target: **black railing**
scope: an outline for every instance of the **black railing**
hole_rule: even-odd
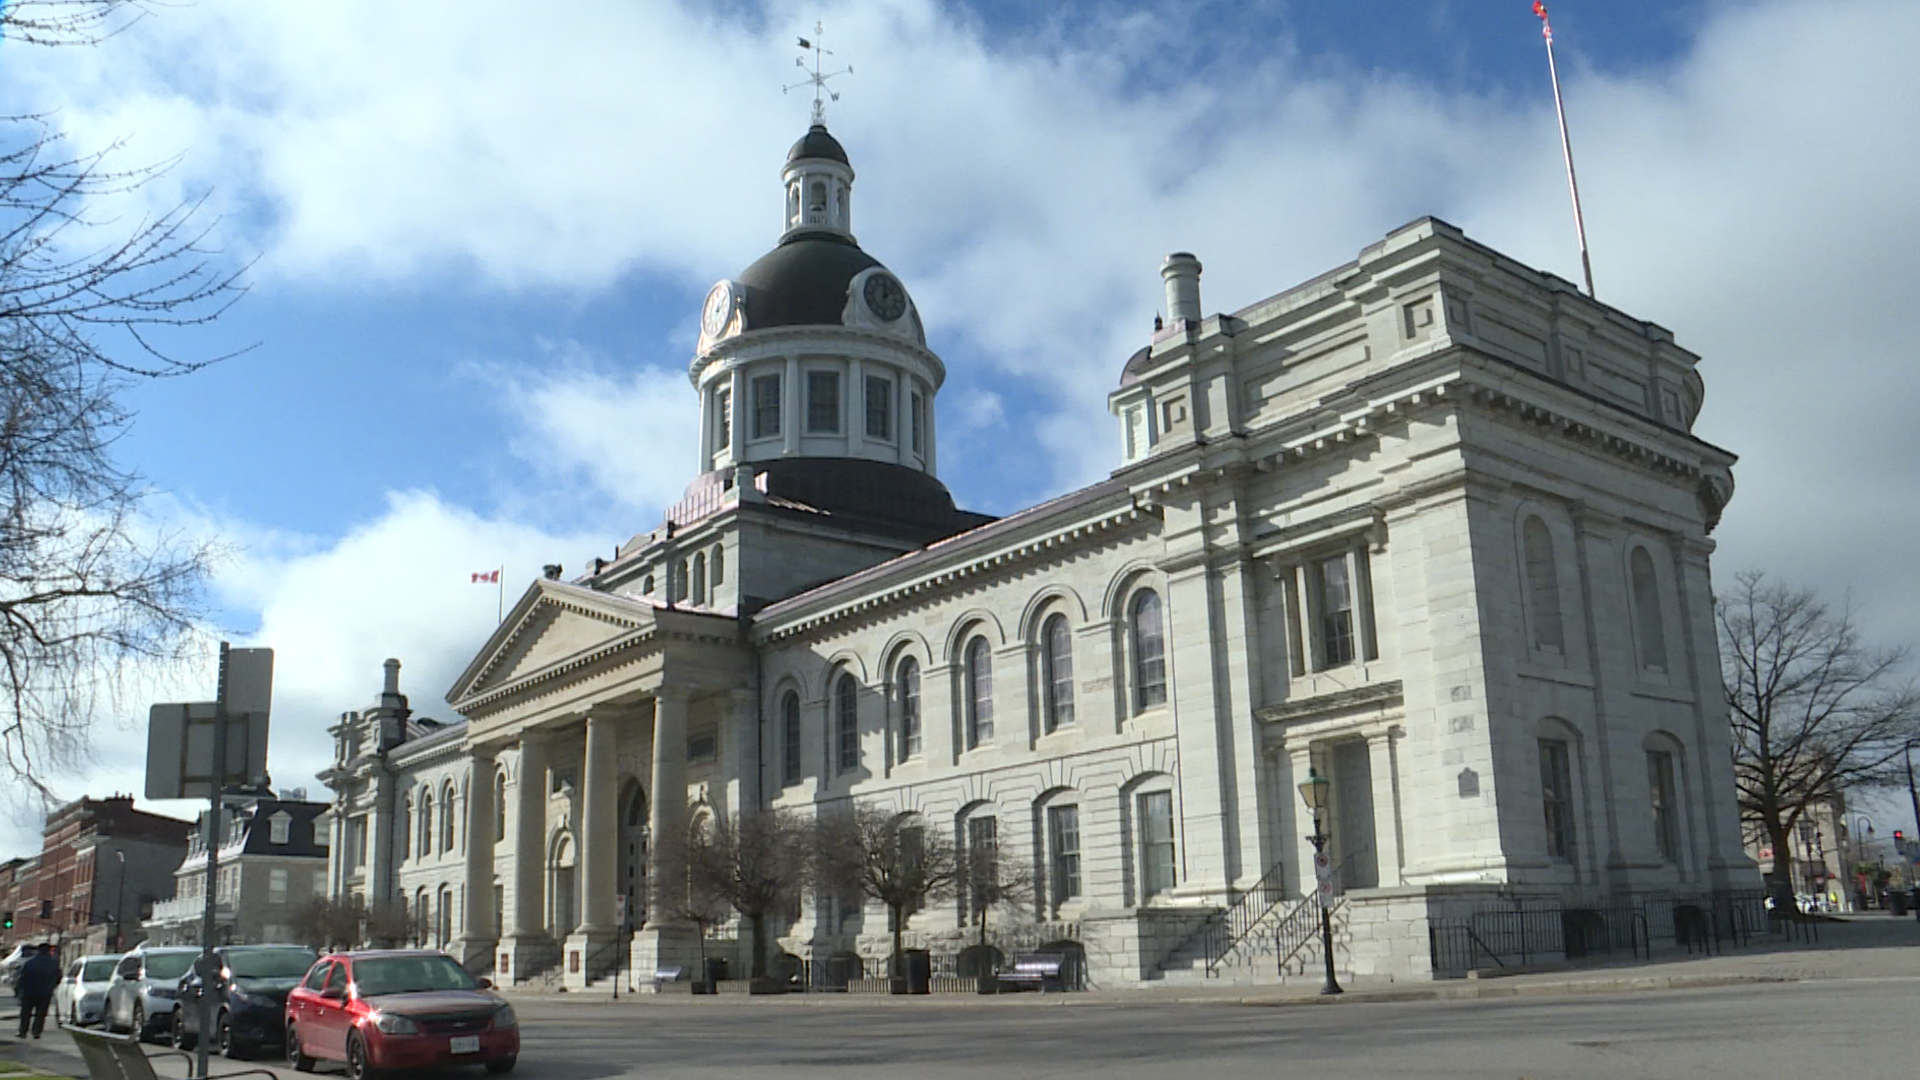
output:
[[[1630,952],[1635,959],[1650,958],[1656,940],[1706,956],[1750,942],[1765,910],[1762,893],[1714,893],[1673,893],[1641,894],[1586,907],[1569,906],[1560,896],[1517,896],[1497,904],[1485,904],[1461,917],[1434,920],[1430,925],[1431,958],[1437,975],[1584,958],[1599,953]],[[1818,936],[1810,920],[1788,918],[1766,924],[1770,932]]]
[[[1236,898],[1233,904],[1211,917],[1199,932],[1205,960],[1205,972],[1208,977],[1216,977],[1220,966],[1236,949],[1285,898],[1281,880],[1282,864],[1275,864],[1256,884]]]

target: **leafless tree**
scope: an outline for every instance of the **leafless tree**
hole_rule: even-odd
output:
[[[694,924],[699,936],[700,978],[705,979],[705,945],[712,927],[726,919],[731,908],[728,897],[719,884],[725,877],[723,854],[715,839],[717,829],[709,819],[694,819],[681,831],[656,844],[654,893],[649,918],[679,919]]]
[[[139,514],[147,489],[139,476],[115,459],[115,445],[132,420],[119,397],[131,380],[184,375],[222,357],[190,358],[179,351],[181,333],[215,320],[242,293],[237,270],[212,249],[204,200],[191,200],[126,226],[98,210],[103,201],[134,196],[166,167],[116,168],[117,147],[74,154],[42,116],[0,117],[0,768],[46,795],[46,773],[83,756],[94,717],[138,666],[179,661],[195,649],[200,590],[215,549],[155,528]],[[145,9],[139,0],[16,0],[0,13],[0,30],[10,37],[43,44],[83,44],[116,31]]]
[[[960,857],[950,836],[916,818],[892,814],[870,804],[855,804],[849,811],[823,813],[817,826],[816,863],[820,883],[844,894],[856,893],[880,902],[889,910],[892,933],[892,971],[902,972],[903,934],[912,915],[926,905],[950,897],[961,878]]]
[[[1772,581],[1759,572],[1744,572],[1717,606],[1724,681],[1735,737],[1736,782],[1741,813],[1747,824],[1765,835],[1773,850],[1773,894],[1791,901],[1791,841],[1796,825],[1811,809],[1853,789],[1873,789],[1904,781],[1903,751],[1920,737],[1920,691],[1901,676],[1909,655],[1905,649],[1876,649],[1863,642],[1850,605],[1834,611],[1809,590]]]
[[[374,903],[366,908],[362,916],[364,941],[372,947],[387,948],[404,946],[413,936],[413,922],[403,902],[387,900]]]
[[[986,946],[991,913],[997,908],[1015,907],[1034,903],[1037,880],[1032,866],[1026,860],[1004,860],[997,845],[969,844],[963,860],[962,892],[968,898],[969,912],[978,927],[978,944]]]
[[[351,902],[336,902],[324,897],[313,897],[295,908],[290,919],[290,930],[297,941],[320,951],[351,948],[361,942],[364,911],[359,905]]]
[[[770,915],[794,908],[810,878],[810,860],[806,857],[811,836],[811,823],[788,810],[745,810],[727,819],[713,822],[700,855],[689,867],[701,893],[720,896],[749,923],[751,934],[751,975],[756,978],[766,977],[767,920]]]

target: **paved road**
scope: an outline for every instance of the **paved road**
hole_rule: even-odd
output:
[[[1060,1078],[1158,1076],[1223,1080],[1285,1076],[1570,1080],[1635,1078],[1768,1078],[1807,1075],[1913,1076],[1920,1059],[1906,1034],[1920,1026],[1920,976],[1883,976],[1686,991],[1389,1004],[1341,1001],[1327,1006],[1255,1007],[1224,1003],[1179,1004],[1151,994],[1092,1002],[942,1000],[688,999],[609,1003],[547,998],[520,1003],[526,1038],[517,1079],[534,1080],[765,1075],[791,1079],[922,1076],[931,1080],[993,1076]],[[0,1054],[58,1068],[70,1044],[50,1038],[33,1047],[0,1047]],[[445,1072],[444,1079],[484,1077],[476,1070]]]

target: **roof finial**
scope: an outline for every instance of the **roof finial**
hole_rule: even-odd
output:
[[[843,74],[851,74],[853,70],[850,65],[839,71],[823,72],[823,57],[834,54],[819,44],[824,32],[823,25],[817,21],[813,40],[803,37],[798,38],[798,46],[803,50],[813,52],[813,64],[806,78],[797,83],[783,87],[783,93],[808,86],[813,86],[813,102],[811,124],[824,127],[825,118],[824,98],[837,101],[841,95],[827,88],[828,81]],[[796,65],[804,70],[808,69],[807,57],[796,57]]]

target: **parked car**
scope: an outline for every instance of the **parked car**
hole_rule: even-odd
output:
[[[0,979],[10,986],[15,982],[19,969],[35,951],[36,945],[23,942],[18,944],[4,959],[0,959]]]
[[[286,1008],[286,1046],[289,1067],[310,1072],[320,1060],[344,1061],[353,1080],[366,1080],[380,1070],[482,1063],[490,1073],[503,1074],[515,1068],[521,1038],[513,1008],[491,990],[488,980],[474,978],[445,953],[419,950],[383,950],[331,954],[320,959],[288,997]]]
[[[216,1002],[213,1048],[231,1058],[244,1058],[268,1046],[278,1047],[283,1043],[286,999],[289,991],[298,984],[318,959],[314,949],[292,945],[238,945],[215,948],[214,953],[221,966],[220,978],[210,991]],[[197,970],[191,970],[180,979],[171,1029],[173,1046],[190,1050],[197,1041],[200,1021],[197,1009],[202,980]]]
[[[69,964],[55,993],[52,1011],[57,1022],[77,1027],[98,1023],[105,1005],[106,994],[116,967],[121,959],[120,955],[98,955],[79,958]]]
[[[170,1030],[179,981],[203,950],[190,947],[139,947],[124,956],[116,968],[106,994],[103,1025],[114,1032],[128,1032],[143,1040]]]

